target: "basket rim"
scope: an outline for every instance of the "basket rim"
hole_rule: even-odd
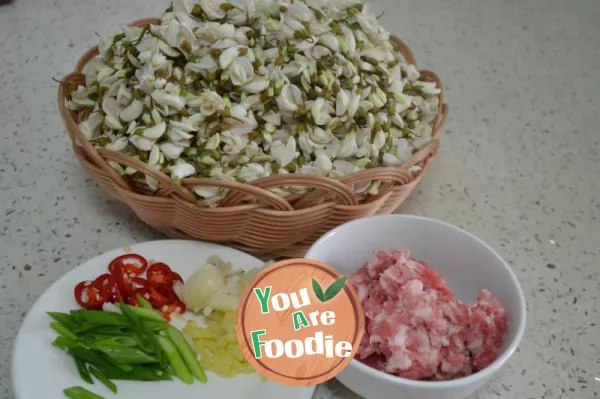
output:
[[[418,72],[428,80],[434,81],[440,89],[438,111],[433,121],[432,139],[409,159],[400,166],[380,166],[349,174],[339,179],[312,174],[273,175],[245,183],[206,178],[183,178],[180,185],[174,184],[166,174],[147,167],[145,163],[123,153],[93,146],[80,130],[74,116],[74,112],[67,109],[66,104],[69,83],[85,81],[83,71],[86,65],[99,54],[98,45],[87,50],[77,61],[74,71],[64,77],[58,88],[58,107],[63,123],[70,138],[75,152],[80,151],[85,159],[108,175],[116,188],[143,198],[168,198],[172,195],[190,207],[213,213],[237,213],[251,210],[277,214],[292,212],[300,217],[302,210],[316,210],[319,206],[332,207],[342,207],[346,209],[359,209],[371,205],[388,195],[391,187],[410,183],[424,174],[439,147],[439,137],[444,129],[448,114],[448,106],[445,101],[445,89],[441,80],[434,72],[424,69]],[[109,163],[118,161],[120,165],[130,166],[140,172],[157,180],[160,187],[168,187],[169,196],[160,196],[141,193],[133,189],[127,178],[119,174]],[[229,187],[229,194],[222,199],[217,207],[199,206],[199,199],[193,192],[194,186]],[[285,198],[272,192],[268,188],[294,185],[316,188],[296,198],[293,204]],[[357,196],[352,187],[358,183],[376,180],[385,182],[380,189],[385,192],[366,198]],[[392,35],[390,37],[407,63],[416,65],[416,61],[412,52],[406,44],[396,36]],[[145,18],[132,21],[126,25],[141,27],[161,22],[160,18]],[[421,166],[419,173],[413,173],[408,170],[415,165]],[[250,197],[259,201],[252,203],[242,203]],[[330,200],[331,195],[338,201]]]

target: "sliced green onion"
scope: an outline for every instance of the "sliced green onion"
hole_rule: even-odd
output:
[[[175,372],[176,376],[182,381],[187,384],[193,384],[193,377],[174,345],[170,340],[162,336],[158,336],[158,341],[164,351],[165,352],[171,366]]]
[[[74,386],[66,389],[63,391],[66,396],[71,399],[105,399],[105,398],[94,393],[82,387],[78,386]]]
[[[102,383],[114,393],[117,393],[117,386],[104,375],[100,370],[93,366],[90,366],[89,371],[92,375]]]

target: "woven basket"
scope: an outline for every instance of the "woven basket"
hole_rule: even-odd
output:
[[[161,172],[150,169],[145,164],[122,153],[94,147],[77,127],[83,118],[83,114],[66,109],[65,101],[71,88],[86,81],[82,72],[86,64],[99,53],[95,47],[87,51],[78,61],[74,72],[65,77],[59,86],[58,103],[60,113],[77,159],[94,181],[111,196],[129,205],[141,220],[171,237],[192,239],[225,244],[259,256],[301,257],[312,243],[327,231],[345,222],[362,217],[393,212],[410,194],[422,178],[438,148],[438,139],[447,118],[448,107],[444,100],[443,86],[438,77],[430,71],[420,71],[427,80],[435,81],[443,91],[439,96],[439,111],[434,121],[432,141],[400,167],[379,167],[359,172],[337,179],[311,175],[270,176],[246,184],[209,179],[187,178],[177,185]],[[229,195],[215,208],[200,206],[192,190],[198,186],[230,188]],[[114,162],[131,167],[158,180],[158,190],[153,191],[142,181],[120,175],[108,162]],[[311,189],[307,194],[282,198],[268,189],[282,186],[303,186]],[[380,191],[375,195],[356,196],[354,186],[369,181],[381,181]],[[392,37],[406,61],[416,65],[416,61],[408,47],[396,37]],[[141,27],[159,23],[160,19],[142,19],[128,25]],[[421,171],[416,173],[409,171],[414,164],[422,167]]]

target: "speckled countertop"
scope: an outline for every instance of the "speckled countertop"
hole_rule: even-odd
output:
[[[600,247],[600,50],[600,3],[596,0],[419,0],[379,0],[373,8],[384,13],[381,21],[411,46],[421,66],[435,70],[447,85],[450,117],[440,154],[416,194],[402,207],[401,211],[428,215],[464,227],[493,245],[515,269],[527,295],[529,314],[527,333],[520,348],[502,374],[474,398],[595,398],[600,396]],[[161,236],[139,222],[127,208],[102,194],[80,169],[71,152],[56,110],[56,84],[50,79],[70,72],[78,55],[95,43],[95,33],[108,34],[125,22],[145,16],[155,16],[166,7],[166,0],[104,0],[50,1],[18,0],[0,8],[0,399],[12,398],[9,376],[9,361],[14,336],[25,314],[38,296],[55,280],[82,261],[127,242],[156,239]],[[356,398],[336,381],[317,388],[315,398]]]

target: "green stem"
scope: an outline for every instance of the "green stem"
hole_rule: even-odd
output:
[[[157,357],[152,356],[141,350],[134,348],[129,348],[125,347],[119,348],[114,348],[106,347],[101,350],[102,354],[103,353],[114,362],[120,365],[132,365],[137,364],[158,363]]]
[[[200,363],[197,359],[196,353],[193,350],[187,341],[185,337],[179,330],[172,326],[169,326],[167,330],[167,336],[173,343],[189,369],[194,376],[202,383],[206,383],[207,379],[206,375]]]
[[[117,392],[117,386],[104,375],[100,370],[93,366],[90,366],[89,371],[92,375],[102,383],[114,393],[116,394]]]
[[[74,386],[66,389],[63,391],[66,396],[71,399],[105,399],[105,398],[94,393],[82,387],[78,386]]]
[[[155,355],[158,360],[161,366],[166,369],[168,365],[168,359],[157,338],[158,337],[150,326],[148,321],[144,320],[140,320],[140,325],[141,331],[145,338],[148,343],[149,343],[148,347]]]
[[[86,382],[90,384],[91,384],[95,383],[91,376],[87,366],[86,362],[79,358],[75,358],[76,367],[77,367],[80,377]]]
[[[150,303],[141,295],[140,294],[136,294],[136,297],[142,308],[151,309],[149,310],[154,310],[154,309]],[[165,319],[160,318],[163,320]]]
[[[79,340],[78,339],[77,335],[76,335],[72,332],[63,324],[57,321],[50,323],[51,328],[55,330],[57,333],[66,338],[75,341]]]
[[[162,336],[158,336],[157,338],[160,345],[166,354],[170,364],[175,372],[176,376],[180,379],[187,384],[193,384],[193,377],[174,345],[170,340]]]
[[[76,326],[76,323],[70,315],[66,313],[56,312],[47,312],[48,315],[56,321],[61,323],[67,327],[71,330]]]
[[[161,322],[167,325],[166,321],[161,314],[160,314],[152,308],[130,306],[126,305],[132,313],[142,319],[155,321],[156,322]]]
[[[126,327],[128,323],[124,316],[116,312],[109,312],[98,310],[75,310],[71,311],[71,315],[77,322],[86,323],[97,326],[121,326]]]

